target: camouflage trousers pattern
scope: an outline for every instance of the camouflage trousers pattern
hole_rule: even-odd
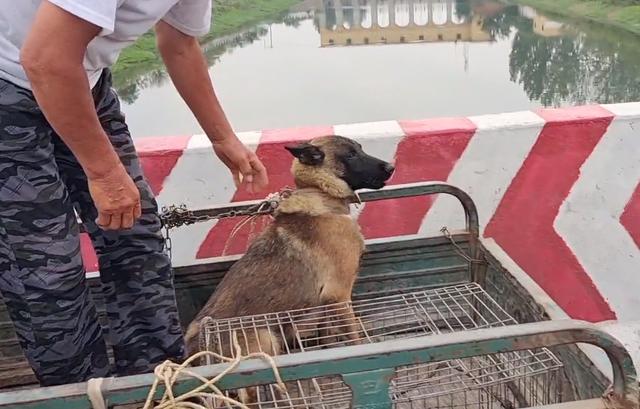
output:
[[[50,126],[39,109],[31,92],[0,79],[0,289],[25,354],[42,386],[84,381],[90,378],[151,372],[154,366],[166,359],[183,359],[184,347],[177,309],[170,261],[165,252],[156,200],[145,179],[116,94],[111,87],[111,74],[106,71],[92,92],[100,120],[119,156],[141,193],[142,216],[132,229],[115,232],[103,231],[96,226],[97,211],[89,194],[86,176],[74,156]],[[83,221],[98,255],[102,293],[106,304],[107,328],[102,328],[88,288],[80,250],[79,228],[74,209]],[[107,353],[107,342],[113,349],[115,367],[111,367]]]

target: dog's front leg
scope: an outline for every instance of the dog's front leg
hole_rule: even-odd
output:
[[[360,344],[363,342],[363,338],[361,330],[361,325],[359,320],[356,316],[354,312],[350,302],[346,305],[347,309],[344,315],[344,321],[345,334],[346,338],[350,340],[352,344]]]
[[[337,342],[336,338],[347,340],[349,344],[362,344],[362,335],[360,323],[351,306],[350,302],[339,303],[326,306],[326,315],[320,327],[320,340],[323,345],[328,345]]]

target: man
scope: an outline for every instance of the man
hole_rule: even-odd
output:
[[[250,190],[266,187],[267,179],[263,164],[238,140],[217,101],[196,36],[206,34],[210,27],[212,0],[0,0],[0,287],[22,347],[42,386],[82,381],[112,374],[107,357],[105,339],[88,291],[81,258],[75,208],[89,232],[98,255],[109,330],[108,336],[114,352],[116,376],[147,372],[166,359],[182,359],[184,351],[169,260],[164,251],[156,201],[144,177],[116,94],[112,90],[109,69],[122,49],[155,25],[159,50],[175,86],[211,140],[216,154],[229,167],[237,184]]]

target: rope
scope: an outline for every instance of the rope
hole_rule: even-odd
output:
[[[194,354],[181,364],[177,364],[167,360],[155,368],[154,373],[156,377],[149,393],[143,409],[210,409],[205,406],[191,402],[187,402],[188,399],[197,398],[212,399],[224,402],[228,405],[233,405],[242,409],[251,409],[246,405],[226,396],[215,385],[221,379],[236,368],[242,361],[255,358],[264,359],[271,367],[277,382],[276,386],[281,393],[286,393],[286,387],[282,380],[275,362],[271,356],[263,352],[252,353],[243,356],[235,331],[233,331],[232,336],[235,358],[229,358],[210,351],[204,351]],[[209,356],[224,362],[228,362],[229,366],[222,372],[210,380],[186,368],[193,362],[205,356]],[[173,395],[173,386],[181,375],[186,375],[201,381],[201,385],[184,394],[177,396]],[[157,406],[153,406],[154,396],[161,381],[165,384],[165,391],[162,398]],[[213,392],[206,392],[207,388]]]
[[[87,385],[87,395],[92,405],[93,409],[108,409],[104,398],[102,389],[104,378],[93,378],[88,380]]]
[[[251,228],[248,239],[250,243],[251,237],[255,228],[255,219],[263,215],[250,215],[252,216],[247,216],[239,221],[234,227],[231,232],[226,242],[222,252],[222,256],[227,255],[228,248],[232,242],[238,232],[249,222],[251,222]]]
[[[362,206],[363,203],[358,193],[359,192],[354,192],[354,195],[356,200],[354,204],[355,208],[358,209]]]
[[[255,230],[255,223],[256,219],[266,215],[262,212],[266,210],[266,207],[271,206],[272,203],[279,203],[282,199],[291,196],[291,188],[285,187],[278,192],[269,194],[260,204],[260,206],[255,210],[256,214],[246,216],[237,223],[232,230],[226,242],[222,252],[222,256],[227,255],[228,248],[233,241],[236,235],[247,223],[251,222],[251,227],[247,241],[251,242],[253,238]],[[273,218],[270,214],[266,216]],[[266,226],[265,222],[262,227]]]

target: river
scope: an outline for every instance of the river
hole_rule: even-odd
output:
[[[322,1],[306,0],[281,17],[204,45],[216,91],[236,131],[398,119],[475,115],[523,110],[544,106],[640,101],[640,38],[632,34],[595,24],[568,20],[538,12],[532,8],[489,1],[363,0]],[[117,79],[125,113],[134,138],[202,133],[200,128],[164,72],[158,69]]]

